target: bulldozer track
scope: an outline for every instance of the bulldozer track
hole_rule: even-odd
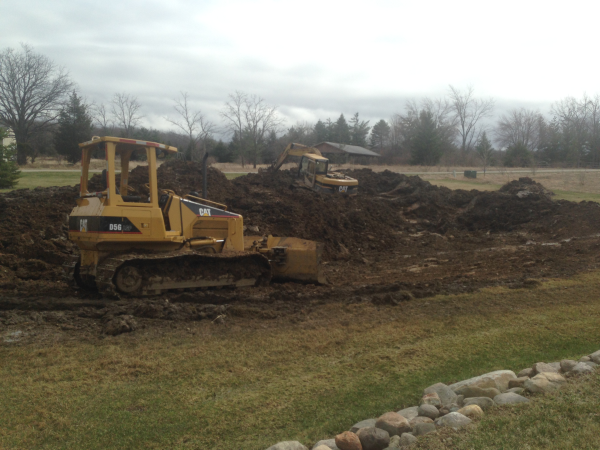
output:
[[[115,275],[125,264],[130,263],[139,268],[142,274],[142,286],[139,291],[132,292],[131,295],[158,295],[164,291],[204,287],[223,286],[241,286],[250,285],[250,279],[253,284],[270,281],[270,266],[267,258],[257,253],[227,255],[219,254],[212,255],[200,252],[190,252],[183,255],[179,252],[174,254],[165,254],[149,255],[133,253],[108,258],[98,265],[96,276],[96,285],[98,290],[103,296],[111,298],[118,298],[129,295],[119,291],[114,281]],[[182,276],[178,279],[168,278],[168,282],[165,281],[166,277],[161,280],[156,280],[156,273],[163,271],[172,266],[174,261],[179,261],[181,266],[196,264],[187,272],[197,272],[199,262],[201,262],[202,274],[207,280],[216,280],[220,275],[216,273],[211,273],[213,267],[224,260],[230,266],[227,271],[229,275],[228,279],[234,282],[222,281],[218,282],[214,281],[213,285],[208,281],[206,286],[200,286],[202,282],[196,273],[189,277]],[[232,263],[243,262],[244,269],[237,273]],[[244,278],[250,271],[255,278]],[[248,267],[254,265],[254,270]],[[153,274],[155,279],[150,279]],[[193,277],[195,281],[189,281]]]

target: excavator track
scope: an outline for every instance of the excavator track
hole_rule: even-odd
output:
[[[98,265],[95,280],[98,291],[106,297],[117,298],[124,296],[145,296],[158,295],[169,290],[191,289],[217,287],[239,287],[259,285],[269,283],[271,276],[271,267],[267,258],[258,253],[236,254],[208,254],[200,252],[189,252],[184,254],[142,254],[132,253],[108,258]]]

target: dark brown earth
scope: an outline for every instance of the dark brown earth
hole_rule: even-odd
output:
[[[77,187],[19,190],[0,195],[0,327],[24,322],[57,326],[68,330],[110,333],[116,318],[134,328],[136,323],[159,325],[175,321],[222,320],[222,315],[250,317],[260,320],[294,318],[316,302],[369,302],[394,305],[433,295],[469,292],[488,286],[534,287],[547,278],[569,276],[598,267],[600,254],[600,205],[592,202],[553,201],[551,192],[526,177],[509,183],[496,192],[453,190],[435,186],[415,176],[411,177],[387,171],[376,173],[366,169],[346,172],[360,181],[360,193],[354,197],[325,196],[295,186],[292,172],[251,174],[229,181],[220,171],[210,168],[208,174],[208,198],[227,204],[230,210],[243,214],[246,227],[258,228],[260,233],[317,240],[325,243],[323,262],[329,285],[320,286],[285,283],[256,288],[175,293],[150,299],[108,300],[95,293],[81,291],[61,279],[61,264],[77,249],[67,240],[67,216],[75,202]],[[202,178],[199,164],[170,160],[160,167],[158,173],[160,187],[182,194],[201,190]],[[130,175],[130,185],[140,194],[144,193],[145,168],[138,168]],[[91,190],[100,189],[99,176],[95,175],[90,182]]]

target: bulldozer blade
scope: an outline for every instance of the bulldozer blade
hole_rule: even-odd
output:
[[[288,237],[277,237],[269,236],[266,243],[266,255],[271,263],[272,278],[276,280],[284,280],[297,281],[321,284],[327,284],[327,281],[322,272],[321,261],[321,257],[323,249],[323,244],[314,241]]]

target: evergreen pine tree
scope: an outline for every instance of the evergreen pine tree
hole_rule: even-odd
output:
[[[494,150],[491,143],[487,137],[485,130],[481,136],[477,144],[475,149],[478,156],[481,160],[483,165],[484,175],[485,177],[486,169],[491,163],[493,158],[493,154]]]
[[[388,142],[391,129],[385,120],[382,119],[374,125],[371,131],[371,147],[375,149],[382,150],[387,142]]]
[[[60,154],[64,155],[69,162],[74,163],[81,160],[81,150],[77,144],[90,140],[92,133],[92,119],[89,113],[89,106],[85,104],[75,91],[73,91],[68,102],[63,108],[60,113],[58,121],[58,128],[54,138],[54,142],[55,150]]]
[[[357,146],[366,147],[367,143],[367,137],[369,133],[370,128],[368,125],[370,121],[361,121],[359,118],[359,113],[355,113],[355,114],[350,120],[350,128],[351,138],[350,143]]]
[[[3,140],[9,136],[5,129],[0,128],[0,188],[3,189],[14,188],[20,176],[20,172],[16,160],[16,144],[3,145]]]
[[[342,113],[336,122],[335,121],[334,128],[334,134],[335,142],[341,144],[350,144],[351,140],[350,128],[343,114]]]
[[[415,135],[412,138],[410,143],[411,151],[411,164],[432,166],[438,163],[443,153],[442,140],[431,112],[423,110],[420,113]]]

